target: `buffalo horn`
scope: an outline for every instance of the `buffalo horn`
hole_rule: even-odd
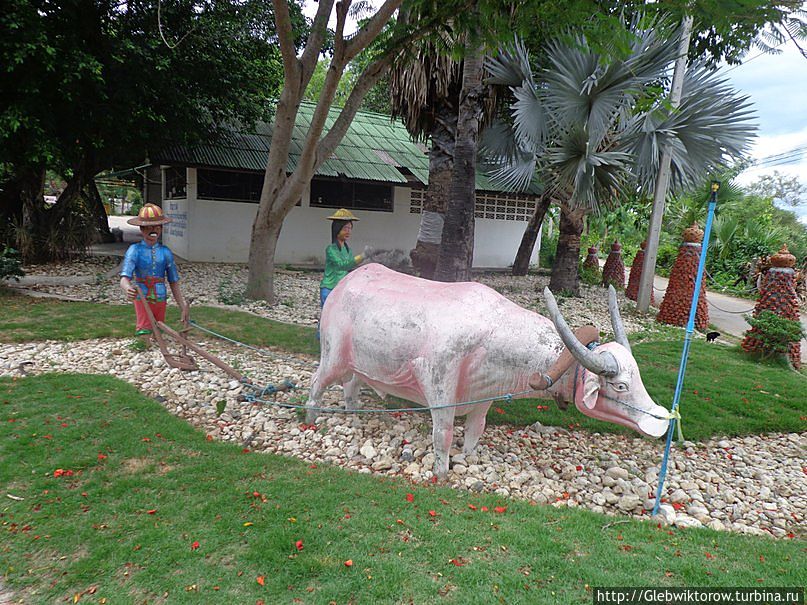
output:
[[[609,292],[608,303],[612,326],[616,342],[620,344],[630,352],[631,352],[630,346],[619,311],[616,292],[613,286],[609,284]]]
[[[616,375],[619,371],[616,359],[609,353],[598,354],[591,351],[578,341],[560,313],[554,296],[549,289],[544,288],[544,298],[548,308],[549,314],[564,344],[579,363],[592,372],[599,375],[612,376]]]

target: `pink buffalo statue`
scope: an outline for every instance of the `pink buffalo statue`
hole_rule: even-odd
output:
[[[596,328],[580,329],[575,336],[559,312],[554,297],[547,288],[543,292],[552,320],[520,307],[487,286],[475,282],[453,283],[435,282],[398,273],[378,264],[367,264],[345,277],[328,297],[321,316],[321,362],[312,382],[307,406],[318,407],[325,388],[336,383],[343,384],[346,408],[356,407],[361,382],[370,386],[383,398],[387,393],[432,408],[435,473],[440,478],[447,476],[455,415],[465,415],[464,452],[473,453],[484,429],[486,415],[492,400],[459,407],[437,407],[537,389],[524,397],[552,398],[561,403],[573,401],[582,414],[630,427],[654,438],[667,432],[669,411],[655,404],[646,391],[630,349],[618,311],[615,291],[610,287],[609,306],[616,341],[596,346]],[[317,410],[308,410],[307,421],[314,422]]]

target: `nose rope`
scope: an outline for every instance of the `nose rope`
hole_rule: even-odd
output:
[[[648,415],[656,419],[663,420],[677,420],[677,438],[680,442],[684,440],[681,426],[682,422],[680,412],[677,408],[671,411],[665,409],[666,415],[662,416],[637,407],[623,400],[611,396],[600,387],[598,390],[598,396],[640,413]],[[579,374],[581,367],[584,372],[589,371],[578,362],[576,362],[573,386],[572,400],[576,402],[576,393]],[[587,344],[587,348],[593,351],[600,344],[597,340]]]

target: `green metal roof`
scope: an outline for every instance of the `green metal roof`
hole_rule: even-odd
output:
[[[347,132],[333,154],[315,171],[318,176],[347,178],[405,184],[408,180],[399,168],[406,168],[424,185],[428,184],[429,164],[428,153],[414,143],[400,121],[391,121],[389,116],[371,112],[358,111]],[[152,163],[256,171],[264,171],[268,157],[272,128],[270,124],[260,122],[252,132],[229,131],[217,144],[205,144],[191,147],[171,146],[153,155]],[[302,149],[303,142],[315,108],[314,103],[301,103],[293,132],[287,169],[290,173],[296,168]],[[495,187],[484,174],[478,171],[476,178],[476,190],[501,191],[501,187]],[[339,116],[340,108],[331,108],[326,124],[326,131]]]

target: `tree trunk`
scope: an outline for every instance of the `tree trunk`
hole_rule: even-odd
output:
[[[282,226],[282,219],[276,220],[271,219],[267,221],[256,221],[253,225],[248,266],[249,270],[248,285],[246,293],[247,298],[266,300],[269,304],[274,304],[274,282],[275,268],[274,261],[277,244]]]
[[[429,162],[429,184],[425,194],[420,226],[416,247],[409,253],[414,267],[422,278],[433,279],[442,239],[442,233],[452,180],[453,172],[454,153],[457,129],[458,99],[447,100],[441,98],[434,110],[436,115],[435,124],[430,136],[432,143]]]
[[[529,267],[529,263],[542,223],[551,204],[551,198],[547,195],[542,195],[537,202],[535,210],[526,227],[518,250],[514,261],[512,273],[513,276],[522,276],[527,275]]]
[[[451,191],[443,230],[441,246],[435,276],[437,280],[449,282],[470,280],[474,241],[475,184],[477,143],[485,96],[482,80],[484,55],[481,47],[469,37],[466,47],[463,69],[463,82],[458,120]]]
[[[580,209],[570,210],[565,206],[561,206],[558,243],[549,286],[554,293],[565,291],[579,297],[579,272],[580,246],[585,210]]]
[[[109,227],[109,221],[107,213],[94,179],[90,179],[85,189],[90,206],[92,211],[95,216],[98,231],[102,242],[109,243],[113,242],[114,238]]]

